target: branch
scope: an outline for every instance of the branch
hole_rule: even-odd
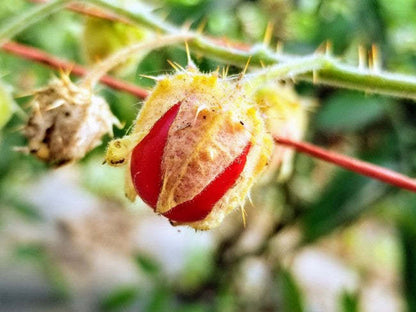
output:
[[[63,60],[37,49],[24,45],[13,42],[8,42],[1,46],[2,50],[8,53],[36,62],[41,63],[57,70],[66,71],[78,76],[85,76],[88,72],[88,70],[77,64]],[[100,81],[111,88],[129,93],[143,99],[148,95],[148,91],[126,82],[112,77],[108,75],[105,75],[101,77]]]
[[[192,35],[185,33],[177,33],[177,34],[161,36],[156,36],[156,38],[152,40],[148,40],[132,44],[119,50],[115,52],[111,55],[97,63],[86,76],[83,82],[83,85],[89,88],[93,88],[94,85],[110,70],[119,64],[123,62],[131,56],[140,52],[147,51],[159,48],[188,40],[188,42],[192,42]]]
[[[10,21],[6,22],[0,29],[0,44],[4,42],[13,37],[25,29],[32,25],[41,20],[45,17],[60,9],[72,0],[52,0],[40,6],[36,6],[20,14],[15,17]]]
[[[298,76],[299,79],[320,83],[336,87],[340,87],[405,98],[416,99],[416,80],[413,76],[394,74],[375,69],[361,68],[344,64],[327,54],[324,64],[319,68],[303,73]],[[278,53],[273,51],[264,45],[256,45],[248,49],[240,49],[222,44],[198,33],[195,33],[195,40],[189,44],[194,51],[203,53],[206,56],[225,62],[240,66],[244,66],[250,58],[250,66],[272,65],[285,62],[296,61],[299,56]],[[89,3],[108,10],[139,25],[147,27],[161,33],[167,33],[172,34],[182,31],[178,27],[163,21],[151,12],[144,10],[134,10],[126,9],[116,4],[116,2],[107,0],[84,0],[83,3]]]
[[[129,20],[110,13],[97,8],[89,7],[85,7],[87,6],[80,4],[82,3],[72,3],[68,5],[67,6],[68,9],[74,12],[81,13],[81,14],[108,20],[113,21],[121,22],[127,24],[132,24]],[[27,0],[33,3],[41,4],[46,3],[49,1],[47,0]]]
[[[405,98],[416,99],[416,79],[412,76],[388,73],[377,69],[359,68],[341,63],[327,52],[323,65],[311,70],[303,71],[292,77],[336,87],[340,87]],[[274,52],[265,45],[256,45],[249,48],[237,46],[212,39],[196,32],[190,34],[195,38],[189,45],[195,51],[218,60],[240,66],[244,66],[251,59],[250,67],[278,64],[294,62],[303,57]],[[182,31],[178,27],[163,21],[149,10],[143,9],[134,10],[131,8],[127,9],[109,0],[85,0],[81,2],[71,4],[70,8],[79,12],[105,18],[120,20],[126,22],[130,21],[136,24],[144,26],[160,33],[175,34]],[[33,9],[20,16],[0,29],[0,39],[10,38],[43,17],[57,10],[72,0],[50,0],[37,9]],[[92,4],[101,8],[108,9],[120,17],[115,17],[114,14],[96,13],[100,11],[82,6],[86,3]],[[29,0],[36,2],[43,2],[46,0]],[[285,77],[278,76],[274,79],[280,79]]]
[[[349,157],[337,154],[323,149],[308,143],[292,141],[284,138],[275,138],[276,143],[288,146],[293,148],[300,152],[305,153],[309,155],[332,163],[350,170],[396,186],[416,192],[416,181],[410,178],[385,168],[374,165]],[[58,70],[70,71],[73,74],[80,76],[85,76],[88,72],[85,68],[79,65],[59,59],[44,52],[37,49],[13,42],[9,42],[1,46],[3,50],[11,54],[36,62],[41,63]],[[114,89],[124,91],[143,99],[148,95],[148,91],[140,88],[136,85],[130,84],[107,75],[101,78],[101,82]]]
[[[279,137],[274,139],[277,144],[284,145],[293,148],[299,152],[307,154],[311,156],[334,164],[349,170],[381,181],[416,193],[416,180],[391,170],[353,158],[323,149],[308,143],[293,141],[289,139]]]

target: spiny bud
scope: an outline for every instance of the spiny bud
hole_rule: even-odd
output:
[[[147,99],[137,119],[133,134],[122,139],[115,140],[109,145],[107,153],[107,162],[114,165],[129,163],[129,171],[126,191],[129,198],[134,199],[137,194],[158,213],[166,217],[174,224],[186,224],[196,229],[209,229],[216,226],[237,206],[243,204],[251,187],[268,162],[273,144],[252,98],[247,96],[238,81],[218,77],[217,73],[203,74],[189,67],[188,70],[161,79]]]
[[[37,91],[31,103],[32,110],[27,123],[24,129],[24,133],[28,140],[28,151],[47,163],[59,166],[82,158],[89,151],[100,144],[102,136],[107,133],[112,135],[112,125],[118,124],[118,120],[112,114],[106,101],[101,97],[94,95],[90,89],[80,87],[72,83],[68,77],[64,76],[60,79],[53,79],[44,89]]]
[[[260,87],[255,93],[255,100],[259,108],[263,115],[268,131],[275,137],[280,137],[289,138],[298,141],[302,139],[306,130],[308,118],[308,111],[313,105],[312,100],[303,99],[298,96],[291,85],[286,85],[271,83]],[[278,180],[282,181],[288,178],[292,171],[292,167],[294,150],[280,145],[276,145],[265,177],[268,178],[275,175],[278,170]]]

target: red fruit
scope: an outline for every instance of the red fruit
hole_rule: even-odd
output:
[[[169,130],[179,110],[181,102],[179,102],[169,109],[154,125],[150,131],[134,149],[132,153],[131,162],[131,175],[134,186],[140,198],[155,210],[157,202],[162,183],[161,166],[164,149],[167,139]]]
[[[204,219],[211,211],[217,201],[221,199],[228,190],[233,186],[243,170],[245,166],[248,152],[249,152],[251,145],[250,142],[244,149],[242,153],[221,173],[198,194],[193,199],[178,205],[167,212],[163,214],[172,221],[183,222],[192,222]]]
[[[169,130],[178,113],[181,103],[177,103],[164,114],[154,125],[150,131],[134,149],[132,153],[131,162],[131,174],[133,183],[136,191],[141,198],[145,202],[155,210],[162,184],[162,174],[161,170],[163,159],[164,150],[168,137]],[[173,221],[180,222],[193,222],[203,220],[211,211],[215,205],[236,182],[244,168],[246,163],[248,153],[251,147],[249,142],[238,157],[227,167],[197,195],[192,199],[182,203],[172,208],[162,215]]]

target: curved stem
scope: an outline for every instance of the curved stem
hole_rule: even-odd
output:
[[[416,99],[416,80],[415,76],[391,73],[383,71],[379,71],[368,69],[361,69],[343,64],[332,57],[328,57],[326,61],[321,69],[315,71],[315,76],[311,73],[302,74],[298,76],[299,79],[313,81],[313,83],[323,84],[335,87],[339,87],[373,93],[411,99]]]
[[[192,39],[192,35],[185,33],[179,33],[177,34],[162,36],[153,40],[150,40],[130,45],[125,48],[118,51],[94,66],[94,67],[86,76],[82,84],[85,87],[89,88],[93,88],[98,81],[110,70],[116,66],[123,62],[131,56],[139,52],[155,49],[165,46]]]
[[[349,65],[345,65],[330,55],[326,55],[325,61],[319,69],[304,71],[292,78],[297,78],[336,87],[340,87],[362,91],[406,98],[416,99],[416,81],[415,77],[407,75],[392,74],[387,72],[369,69],[363,69]],[[195,52],[201,52],[206,56],[232,64],[240,66],[244,66],[251,57],[250,66],[253,67],[264,65],[272,65],[282,63],[288,63],[296,61],[302,57],[273,52],[272,50],[263,45],[256,45],[252,47],[241,49],[227,46],[227,42],[224,44],[197,33],[194,33],[195,37],[190,46]],[[152,29],[158,32],[171,34],[180,31],[180,28],[163,21],[148,10],[139,10],[133,11],[124,8],[109,0],[84,0],[84,3],[93,4],[102,8],[107,9],[135,23]]]
[[[52,13],[60,9],[72,0],[53,0],[39,6],[35,6],[22,14],[20,14],[10,21],[7,21],[0,29],[0,44],[16,35],[20,32]]]
[[[122,22],[127,24],[131,24],[131,22],[127,19],[119,17],[117,15],[110,13],[105,12],[102,10],[98,8],[86,7],[87,6],[80,4],[82,3],[70,3],[67,7],[69,10],[86,15],[103,19],[106,19],[111,21],[115,21]],[[28,0],[28,1],[39,4],[46,3],[49,1],[47,0]]]
[[[287,56],[274,53],[270,49],[263,45],[257,45],[243,49],[235,48],[232,44],[228,45],[227,42],[221,44],[216,40],[208,38],[199,33],[193,32],[194,40],[189,45],[195,52],[201,52],[205,55],[218,60],[227,62],[235,65],[244,66],[250,58],[252,65],[260,66],[263,64],[274,64],[286,60]],[[130,8],[125,8],[110,0],[84,0],[83,3],[89,3],[108,10],[130,20],[136,24],[147,27],[159,33],[172,34],[182,32],[180,28],[172,24],[165,22],[152,13],[150,9],[138,9],[134,10]]]
[[[301,57],[288,61],[274,65],[268,67],[261,70],[255,71],[249,74],[245,75],[245,78],[250,80],[250,85],[255,86],[264,84],[271,80],[276,79],[293,79],[302,74],[311,73],[313,75],[321,70],[325,64],[328,60],[327,56],[320,54],[315,54],[309,56]]]
[[[372,164],[353,158],[330,151],[321,148],[308,143],[295,141],[285,138],[277,137],[275,140],[277,144],[288,146],[298,151],[342,167],[348,170],[353,171],[362,175],[370,177],[395,186],[415,192],[416,192],[416,180],[391,170]]]
[[[87,75],[88,70],[81,66],[61,59],[35,48],[13,42],[7,42],[1,46],[2,50],[11,54],[36,62],[44,64],[58,70],[69,72],[74,75],[83,76]],[[142,99],[146,98],[148,94],[148,91],[137,86],[107,75],[105,75],[100,77],[100,81],[113,89],[127,92]]]
[[[402,188],[408,189],[412,191],[416,191],[416,180],[410,178],[390,170],[349,157],[331,152],[307,143],[294,141],[284,138],[275,138],[276,143],[294,148],[298,151],[335,164],[356,172]],[[42,63],[57,69],[71,71],[71,73],[82,76],[86,75],[88,71],[79,65],[64,61],[39,50],[34,48],[11,42],[2,45],[2,50],[30,60]],[[114,89],[125,91],[140,98],[144,99],[149,92],[136,86],[114,78],[110,76],[102,76],[100,81]]]

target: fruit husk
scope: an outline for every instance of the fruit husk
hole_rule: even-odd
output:
[[[126,153],[130,144],[130,151],[146,136],[157,120],[175,104],[181,102],[181,108],[170,129],[162,163],[163,183],[155,212],[165,213],[177,205],[193,198],[198,194],[237,157],[249,142],[252,146],[247,156],[246,166],[237,181],[215,205],[206,218],[198,222],[183,223],[197,229],[205,230],[218,226],[226,215],[238,206],[242,206],[251,187],[268,162],[273,145],[271,136],[266,130],[265,125],[256,108],[252,98],[245,95],[244,89],[237,80],[219,77],[217,73],[203,74],[189,67],[186,71],[164,77],[160,79],[144,104],[137,119],[132,134],[119,143]],[[110,143],[106,160],[111,163],[115,154],[120,158],[119,151],[114,151],[114,145]],[[131,198],[136,197],[131,178],[127,178],[126,193]]]
[[[36,92],[31,103],[32,110],[24,129],[24,133],[28,141],[28,151],[43,161],[58,167],[83,158],[86,153],[100,144],[102,136],[106,134],[112,135],[112,128],[114,124],[119,125],[117,118],[112,114],[104,98],[94,95],[91,90],[77,86],[70,81],[68,77],[64,76],[60,79],[52,79],[46,87]]]

